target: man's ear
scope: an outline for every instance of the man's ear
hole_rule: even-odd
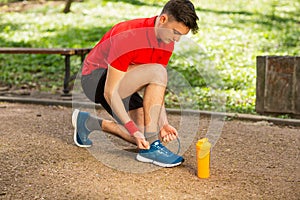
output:
[[[164,14],[163,13],[160,17],[160,21],[159,19],[160,24],[166,24],[164,23],[168,22],[168,15]]]

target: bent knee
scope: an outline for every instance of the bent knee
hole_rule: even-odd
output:
[[[168,75],[167,77],[167,72],[166,68],[162,65],[158,64],[153,64],[153,66],[151,66],[151,72],[152,78],[151,83],[154,83],[159,84],[165,86],[167,85]]]

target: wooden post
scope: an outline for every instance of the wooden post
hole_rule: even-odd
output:
[[[257,56],[257,73],[256,96],[256,112],[263,114],[267,113],[300,115],[300,61],[300,57],[286,56]]]
[[[258,56],[256,59],[257,65],[256,72],[257,70],[256,90],[256,104],[255,106],[256,112],[263,114],[264,112],[264,100],[265,82],[266,63],[266,58],[263,56]]]

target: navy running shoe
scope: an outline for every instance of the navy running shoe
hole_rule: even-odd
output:
[[[88,135],[89,135],[91,131],[86,128],[85,123],[88,118],[89,118],[90,114],[86,112],[82,112],[77,109],[75,109],[72,115],[72,123],[74,127],[74,141],[77,146],[82,147],[90,147],[92,146],[92,142],[89,138],[88,140]]]
[[[152,163],[159,166],[164,167],[172,167],[177,166],[184,162],[184,161],[183,157],[179,156],[180,155],[175,154],[169,150],[164,146],[161,144],[160,140],[157,140],[150,145],[150,149],[143,149],[139,150],[139,152],[136,158],[139,161],[143,162]]]

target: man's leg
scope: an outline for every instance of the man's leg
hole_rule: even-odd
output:
[[[145,87],[143,104],[143,108],[139,108],[134,110],[129,111],[130,118],[134,121],[142,132],[146,132],[145,136],[147,140],[151,143],[158,139],[158,122],[164,98],[165,91],[167,79],[167,74],[165,69],[163,66],[155,64],[151,65],[150,64],[146,65],[140,66],[134,68],[127,73],[123,79],[122,82],[120,89],[121,97],[125,98],[135,92],[144,87]],[[135,144],[134,138],[128,134],[125,128],[121,125],[113,121],[109,120],[103,120],[102,125],[102,130],[122,138],[129,142]]]
[[[166,70],[162,65],[156,64],[147,64],[133,67],[128,71],[122,80],[119,90],[120,96],[123,98],[125,98],[145,87],[143,106],[145,108],[140,108],[129,112],[131,118],[138,126],[142,132],[146,131],[146,136],[149,140],[153,141],[158,139],[158,121],[163,101],[167,80],[167,74]],[[128,134],[125,128],[119,124],[113,121],[107,120],[102,120],[101,125],[101,129],[112,134],[120,137],[131,143],[135,143],[134,138]],[[98,118],[92,116],[95,122],[96,123],[100,122]],[[95,129],[90,129],[91,131]]]
[[[150,163],[163,167],[172,167],[180,165],[184,161],[183,157],[173,153],[164,146],[158,140],[159,127],[158,123],[163,105],[164,96],[167,83],[167,74],[166,70],[163,66],[155,64],[149,64],[147,65],[142,65],[133,69],[125,75],[121,83],[119,90],[121,97],[125,97],[133,92],[138,90],[141,86],[146,88],[145,89],[143,101],[145,132],[145,136],[147,140],[150,144],[150,149],[140,149],[138,154],[136,158],[138,161]],[[122,93],[126,93],[124,92],[129,92],[123,96]]]
[[[128,134],[126,129],[121,125],[111,120],[107,120],[103,119],[102,124],[102,130],[106,132],[110,133],[116,136],[120,137],[129,142],[135,144],[135,139],[129,134]],[[137,125],[140,129],[141,130],[143,130],[144,126],[144,122],[143,118],[144,118],[143,112],[143,108],[139,108],[134,110],[129,111],[129,114],[131,118]]]
[[[144,114],[145,120],[145,136],[146,138],[150,144],[156,140],[157,140],[159,135],[159,131],[158,122],[161,111],[164,98],[165,91],[165,87],[161,85],[154,84],[150,84],[145,88],[144,100],[143,105],[144,103],[144,108],[145,116]]]
[[[120,85],[119,92],[121,97],[124,98],[139,90],[141,88],[145,87],[144,97],[143,98],[144,123],[145,129],[144,127],[145,135],[146,139],[151,143],[158,139],[158,122],[164,98],[165,91],[167,83],[167,74],[166,70],[162,65],[156,64],[147,64],[135,67],[127,72],[122,81]]]
[[[143,125],[138,127],[144,127],[146,139],[151,143],[150,149],[140,149],[136,159],[142,162],[152,163],[164,167],[172,167],[180,165],[184,161],[183,157],[175,154],[162,145],[160,141],[151,142],[158,139],[158,122],[163,105],[163,100],[167,82],[167,74],[166,70],[163,66],[156,64],[149,64],[145,65],[141,65],[130,69],[125,75],[122,80],[118,91],[122,99],[126,98],[142,88],[145,88],[143,104],[143,114],[134,113],[139,122],[139,120],[144,119]],[[102,122],[103,129],[117,135],[123,135],[127,141],[131,141],[132,137],[128,138],[129,134],[124,135],[125,131],[122,131],[124,127],[107,121]],[[135,118],[131,114],[131,119]]]
[[[102,130],[109,133],[119,137],[131,143],[135,144],[135,140],[131,135],[127,133],[126,129],[121,125],[114,121],[110,120],[102,119],[95,116],[90,115],[90,113],[84,112],[82,112],[77,109],[74,110],[72,117],[72,121],[73,125],[75,128],[74,136],[74,140],[77,145],[81,147],[89,147],[92,145],[92,141],[88,140],[88,135],[93,131],[98,130]]]
[[[84,133],[82,137],[86,140],[88,140],[88,134],[95,130],[103,130],[107,132],[122,138],[127,141],[135,144],[135,139],[129,135],[126,129],[121,125],[113,120],[109,120],[103,119],[85,112],[81,112],[78,110],[73,112],[72,121],[76,131],[78,127],[82,127],[82,130]],[[91,101],[99,103],[111,114],[110,107],[104,99],[103,95],[104,91],[104,87],[106,80],[106,73],[105,69],[98,69],[100,70],[95,70],[92,74],[82,77],[82,86],[85,94]],[[132,120],[136,123],[138,127],[142,130],[144,129],[144,122],[143,107],[143,99],[137,94],[133,94],[130,99],[128,98],[124,100],[124,103],[128,103],[127,108],[129,111],[129,115]],[[80,146],[84,146],[86,147],[91,145],[78,145]],[[85,116],[83,120],[81,115]]]

